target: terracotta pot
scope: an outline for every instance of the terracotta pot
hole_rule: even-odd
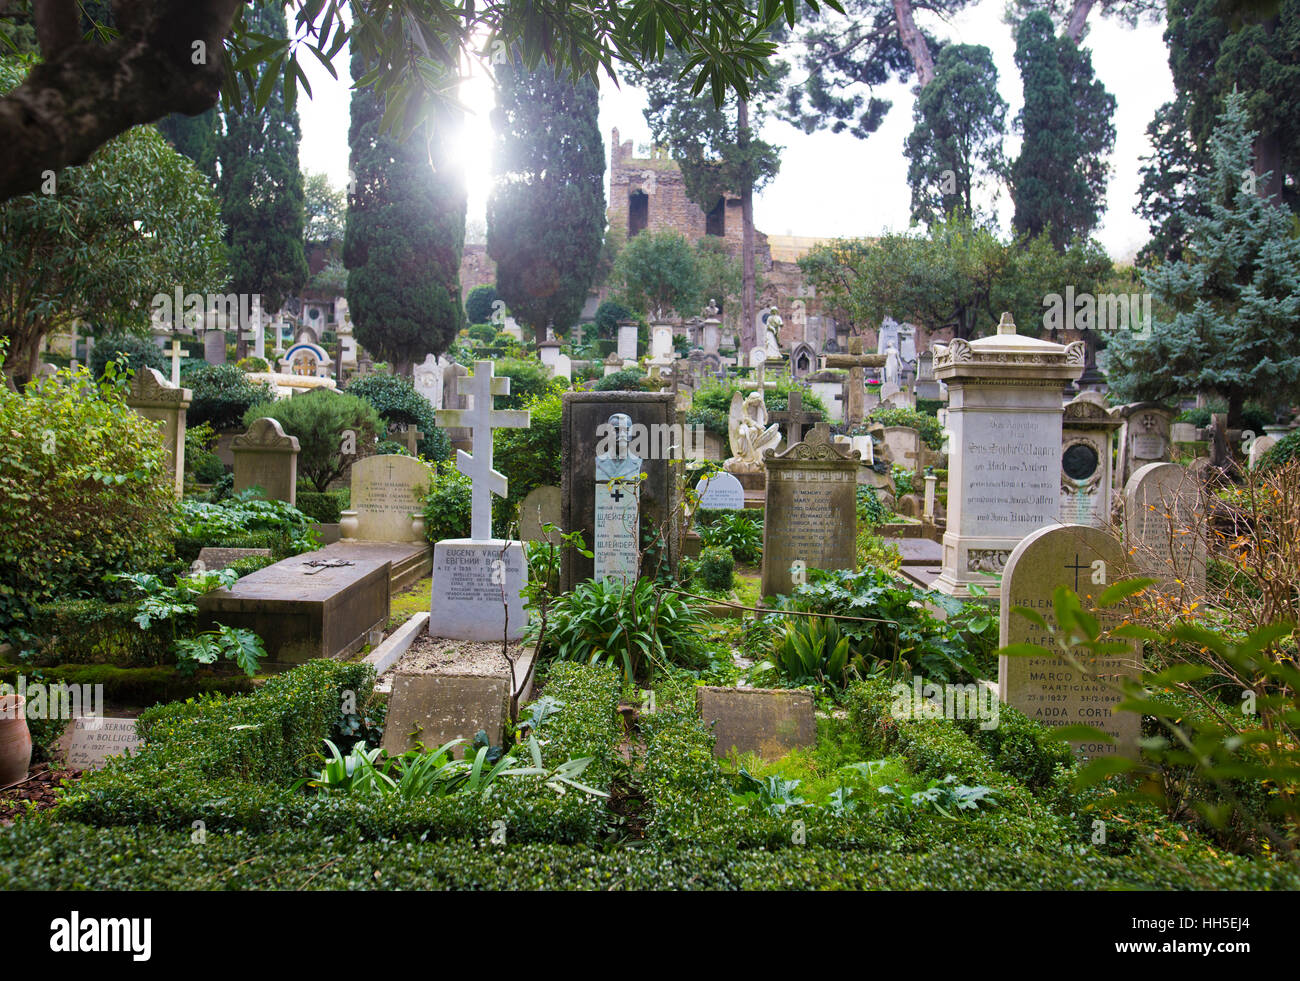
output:
[[[32,751],[31,739],[25,716],[25,700],[22,696],[12,694],[0,696],[0,789],[26,779]]]

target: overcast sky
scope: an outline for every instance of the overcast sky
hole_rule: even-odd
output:
[[[907,85],[895,84],[877,89],[875,94],[894,103],[881,128],[864,142],[848,134],[805,134],[779,121],[763,129],[763,138],[782,147],[780,174],[755,199],[755,221],[764,233],[815,236],[870,236],[907,227],[910,201],[903,144],[912,127],[912,97]],[[1113,258],[1128,260],[1147,239],[1146,222],[1136,215],[1139,158],[1150,151],[1145,129],[1157,107],[1175,95],[1160,24],[1128,29],[1093,12],[1085,45],[1092,53],[1094,72],[1117,101],[1115,148],[1111,156],[1106,212],[1097,236]],[[348,79],[344,53],[336,59],[341,78],[336,83],[312,57],[302,58],[315,98],[298,102],[302,124],[301,163],[305,170],[324,171],[339,188],[347,183]],[[998,68],[1001,94],[1009,105],[1008,125],[1023,104],[1011,27],[1001,21],[1005,0],[984,0],[945,24],[921,11],[917,18],[935,34],[962,43],[988,45]],[[479,76],[462,86],[462,98],[475,113],[466,123],[459,154],[469,192],[469,219],[482,223],[490,183],[491,130],[487,116],[493,101],[491,81]],[[622,139],[648,143],[649,131],[642,113],[644,99],[636,89],[617,88],[602,78],[600,125],[608,148],[611,128],[618,127]],[[1004,188],[996,208],[1004,231],[1009,228],[1012,205]],[[1020,137],[1010,133],[1003,148],[1012,159],[1019,150]]]

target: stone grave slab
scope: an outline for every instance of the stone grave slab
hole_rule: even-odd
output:
[[[382,542],[336,541],[304,557],[314,557],[327,560],[334,559],[354,561],[386,561],[390,563],[390,581],[391,591],[394,595],[408,588],[431,574],[433,551],[431,546],[423,542]]]
[[[69,768],[82,770],[97,769],[103,766],[107,758],[135,753],[141,742],[136,732],[136,718],[90,717],[81,716],[72,720],[59,740],[58,745]]]
[[[816,733],[812,693],[803,690],[741,688],[702,686],[696,688],[696,706],[702,720],[713,727],[715,739],[714,754],[724,758],[734,749],[742,753],[754,753],[766,760],[777,759],[796,748],[815,744]]]
[[[295,664],[318,657],[340,657],[355,652],[365,644],[371,630],[384,626],[390,613],[390,561],[385,558],[328,559],[319,552],[292,557],[245,576],[228,589],[218,589],[197,598],[200,630],[210,629],[217,623],[254,630],[264,642],[270,661]],[[349,561],[350,565],[310,564]]]
[[[394,674],[382,747],[391,755],[401,754],[421,743],[430,751],[454,739],[463,738],[470,744],[479,728],[486,732],[491,745],[501,745],[509,721],[512,696],[509,670],[504,668],[500,675],[478,675],[431,672],[399,672]],[[531,687],[533,654],[531,650],[519,656],[516,666],[521,702]],[[465,746],[460,746],[452,753],[463,759]]]
[[[1077,754],[1092,757],[1121,754],[1136,757],[1141,720],[1137,713],[1111,711],[1123,696],[1104,685],[1105,680],[1138,674],[1142,666],[1140,642],[1133,640],[1130,652],[1098,659],[1078,646],[1070,651],[1083,670],[1059,656],[1034,657],[1000,656],[998,687],[1000,700],[1047,726],[1089,725],[1116,738],[1116,744],[1099,741],[1071,743]],[[999,645],[1030,643],[1053,649],[1053,643],[1034,622],[1014,612],[1016,606],[1031,609],[1053,624],[1053,591],[1064,585],[1077,592],[1086,611],[1109,585],[1128,577],[1130,567],[1122,544],[1107,531],[1086,525],[1065,525],[1032,532],[1014,549],[1004,571],[1001,589]],[[1103,629],[1119,622],[1114,610],[1098,611],[1097,618]]]
[[[202,564],[200,571],[213,571],[228,568],[234,563],[240,560],[253,557],[269,557],[273,554],[270,548],[232,548],[208,546],[201,549],[196,561]]]
[[[521,504],[519,521],[520,539],[524,541],[546,541],[553,545],[560,545],[560,532],[556,530],[547,535],[541,530],[547,522],[561,528],[562,492],[559,487],[544,485],[535,488],[526,496]]]
[[[804,568],[853,569],[856,561],[856,492],[859,461],[856,452],[844,453],[830,442],[828,427],[819,423],[804,441],[779,454],[768,453],[765,457],[767,491],[765,503],[761,595],[790,594],[794,587],[792,568],[800,561]]]
[[[939,543],[927,538],[899,538],[894,543],[902,556],[902,565],[916,567],[932,567],[937,575],[942,562],[943,550]]]

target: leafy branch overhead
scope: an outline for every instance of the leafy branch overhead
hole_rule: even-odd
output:
[[[287,0],[291,37],[275,38],[253,30],[241,0],[177,0],[148,4],[116,0],[109,12],[91,20],[78,0],[48,0],[40,5],[37,36],[43,60],[20,87],[0,101],[0,134],[7,151],[0,163],[0,201],[37,188],[45,171],[85,162],[99,145],[130,128],[174,112],[195,116],[221,100],[230,109],[264,109],[281,78],[286,109],[293,110],[300,86],[310,98],[311,90],[303,64],[310,57],[337,79],[337,62],[345,46],[371,68],[356,84],[385,96],[383,127],[407,134],[433,110],[450,106],[461,66],[469,59],[488,60],[493,53],[511,49],[530,71],[545,63],[579,77],[615,76],[617,63],[637,68],[662,57],[667,43],[684,52],[696,94],[708,89],[719,104],[730,89],[745,97],[776,48],[768,28],[796,22],[795,0],[761,0],[755,6],[732,0],[704,5],[681,5],[664,0],[576,5],[558,0],[500,0],[496,2],[387,0],[365,3],[336,0]],[[13,22],[0,22],[0,43],[12,49]]]

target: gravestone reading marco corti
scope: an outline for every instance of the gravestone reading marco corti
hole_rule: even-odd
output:
[[[1010,314],[1004,313],[994,336],[934,346],[935,376],[949,385],[947,427],[950,431],[947,520],[941,571],[932,588],[958,598],[969,598],[971,585],[990,586],[989,574],[1001,574],[1013,548],[1026,536],[1040,528],[1059,524],[1062,433],[1062,393],[1066,383],[1082,375],[1086,358],[1085,344],[1079,340],[1066,346],[1018,335]]]
[[[1130,575],[1125,550],[1114,536],[1100,528],[1075,524],[1040,529],[1027,536],[1012,552],[1001,581],[1000,647],[1031,643],[1053,652],[1045,656],[1000,655],[998,685],[1000,700],[1048,727],[1086,725],[1105,732],[1114,742],[1098,739],[1071,742],[1076,754],[1091,757],[1119,754],[1136,758],[1141,724],[1140,713],[1113,711],[1124,695],[1111,685],[1141,672],[1140,641],[1132,640],[1128,651],[1099,658],[1080,646],[1069,648],[1074,664],[1059,654],[1052,638],[1034,621],[1016,612],[1016,607],[1032,611],[1049,624],[1054,624],[1054,592],[1063,585],[1077,594],[1085,611],[1091,611],[1106,588]],[[1114,609],[1095,611],[1103,630],[1118,623]]]
[[[765,502],[761,589],[763,596],[791,593],[806,569],[854,569],[856,557],[856,494],[859,457],[857,450],[842,451],[830,441],[829,427],[819,422],[803,441],[778,454],[769,451],[764,457],[767,490]]]

